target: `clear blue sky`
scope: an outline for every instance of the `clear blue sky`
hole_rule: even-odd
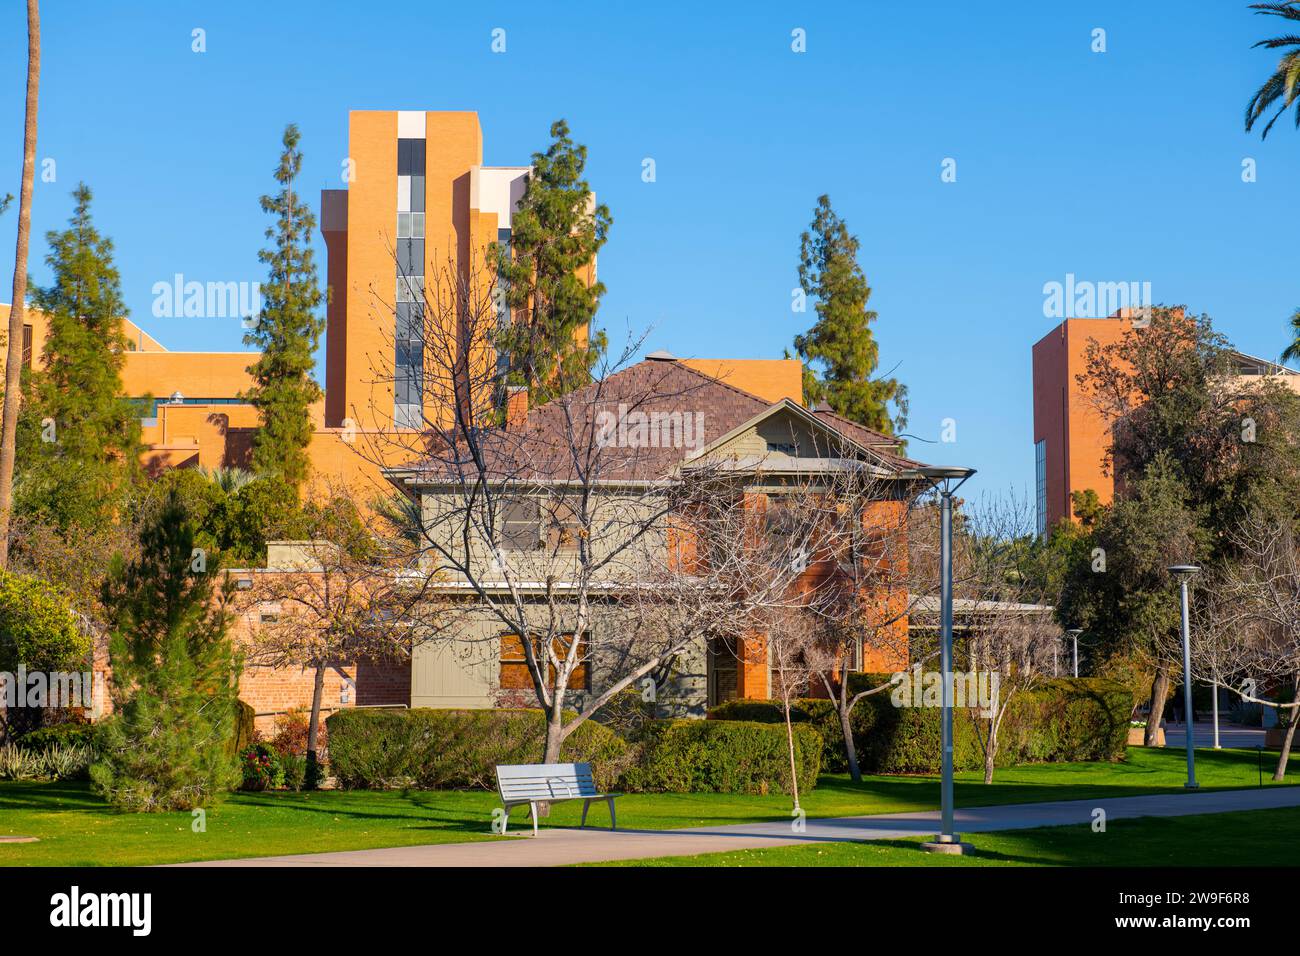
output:
[[[1150,281],[1154,300],[1203,310],[1244,351],[1275,358],[1286,342],[1286,317],[1300,303],[1293,228],[1300,189],[1300,134],[1281,122],[1265,143],[1241,130],[1244,104],[1272,66],[1275,55],[1248,47],[1284,24],[1232,0],[1199,0],[1178,6],[1129,0],[1077,4],[932,0],[928,3],[748,3],[727,11],[702,3],[453,4],[356,2],[166,2],[46,4],[38,156],[57,160],[57,182],[36,184],[32,273],[45,281],[43,232],[65,222],[78,179],[95,189],[97,222],[113,238],[132,317],[172,349],[241,349],[238,320],[153,319],[151,286],[178,273],[202,281],[258,281],[264,219],[256,199],[271,188],[280,132],[289,120],[300,124],[307,158],[303,191],[338,187],[350,109],[469,109],[481,115],[487,164],[524,165],[559,116],[590,149],[589,178],[615,219],[599,268],[609,290],[600,313],[613,339],[653,326],[648,345],[684,356],[778,357],[811,317],[791,314],[799,235],[824,191],[860,238],[882,358],[912,389],[911,432],[937,440],[944,417],[957,420],[956,444],[910,445],[917,458],[979,467],[972,492],[1033,487],[1030,346],[1055,323],[1043,316],[1043,284],[1052,280]],[[22,3],[0,11],[0,192],[18,192],[26,37]],[[13,212],[0,219],[0,263],[13,262]],[[191,29],[206,29],[207,53],[191,53]],[[506,29],[507,53],[491,53],[491,30]],[[807,53],[791,52],[791,29],[806,29]],[[1258,162],[1258,182],[1240,181],[1245,156]],[[957,160],[957,183],[940,182],[941,162]],[[644,157],[656,160],[657,182],[641,182]],[[1090,52],[1096,27],[1106,30],[1107,53]],[[0,299],[8,300],[9,267],[3,266]]]

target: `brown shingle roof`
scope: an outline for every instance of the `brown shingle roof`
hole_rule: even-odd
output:
[[[776,405],[674,360],[650,359],[638,363],[544,405],[529,409],[524,423],[513,429],[493,428],[480,435],[480,446],[489,476],[496,478],[534,481],[653,480],[667,476],[688,455],[711,444]],[[856,424],[831,412],[816,412],[817,419],[845,437],[868,448],[901,469],[917,464],[896,454],[897,440]],[[417,473],[423,480],[456,479],[473,470],[465,449],[449,449],[447,455],[435,455],[395,471]],[[632,448],[616,428],[598,455],[589,454],[596,445],[589,430],[620,421],[634,433],[638,415],[670,424],[648,430],[657,444]],[[663,448],[656,442],[661,436],[680,439]]]

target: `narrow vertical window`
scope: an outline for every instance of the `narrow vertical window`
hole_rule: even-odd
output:
[[[1045,535],[1047,530],[1047,491],[1046,458],[1046,440],[1035,442],[1036,498],[1037,534],[1041,537]]]

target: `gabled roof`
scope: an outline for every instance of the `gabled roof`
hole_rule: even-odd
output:
[[[666,479],[684,461],[782,410],[835,434],[874,457],[891,470],[900,471],[918,464],[897,454],[898,440],[855,424],[829,411],[812,412],[789,400],[772,403],[675,360],[659,357],[638,363],[544,405],[529,409],[524,422],[512,428],[494,428],[484,433],[480,443],[488,474],[501,480],[580,481],[590,463],[575,460],[575,453],[594,445],[592,429],[613,429],[600,457],[599,474],[589,478],[601,481],[641,481]],[[456,480],[471,470],[467,459],[450,447],[446,455],[433,455],[408,465],[384,470],[390,480],[422,484]],[[639,438],[649,437],[649,445],[640,445]]]

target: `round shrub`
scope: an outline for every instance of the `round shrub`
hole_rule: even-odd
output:
[[[646,729],[638,763],[623,774],[622,788],[635,792],[710,792],[759,794],[791,792],[789,746],[785,725],[752,721],[710,720],[667,720],[655,722]],[[800,789],[814,789],[821,768],[822,736],[808,724],[794,724],[795,759]]]

